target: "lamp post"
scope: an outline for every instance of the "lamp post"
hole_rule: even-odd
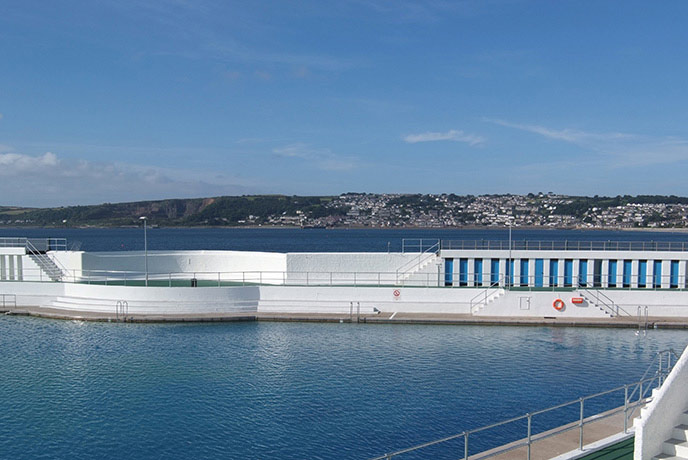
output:
[[[512,254],[512,223],[510,219],[508,223],[509,231],[509,257],[507,271],[508,275],[507,284],[508,288],[510,289],[512,282],[513,277]]]
[[[140,220],[142,220],[144,224],[144,250],[145,272],[145,286],[148,286],[148,271],[147,248],[147,218],[146,216],[142,216],[141,215]]]

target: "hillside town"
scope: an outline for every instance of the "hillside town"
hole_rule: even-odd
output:
[[[561,228],[679,228],[688,226],[688,203],[661,203],[633,202],[611,206],[579,206],[583,197],[572,197],[554,194],[503,195],[459,196],[452,194],[422,195],[384,194],[346,193],[332,200],[328,207],[348,210],[344,215],[332,215],[314,218],[298,210],[296,216],[270,216],[267,223],[273,225],[299,225],[305,227],[337,227],[341,226],[368,227],[427,227],[432,228],[474,226],[481,227],[500,227],[507,226]],[[590,199],[593,203],[604,201],[599,199]]]
[[[661,228],[688,228],[688,198],[672,196],[646,196],[588,197],[543,193],[487,195],[423,194],[390,194],[346,193],[338,196],[303,196],[263,195],[169,200],[39,209],[0,207],[0,226],[86,226],[109,227],[140,225],[140,216],[147,216],[151,225],[164,226],[292,227],[313,228],[352,227],[385,228],[415,227],[420,228],[485,227],[587,228],[596,229]]]

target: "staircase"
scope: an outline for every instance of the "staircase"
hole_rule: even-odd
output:
[[[396,270],[396,283],[401,284],[410,279],[414,274],[418,273],[431,264],[439,259],[439,251],[440,245],[439,240],[431,246],[425,248],[422,243],[422,239],[421,242],[418,255],[407,262]]]
[[[486,306],[500,298],[505,295],[506,292],[505,289],[498,286],[493,285],[482,291],[471,299],[470,304],[470,310],[472,315],[478,315]]]
[[[681,417],[680,424],[674,427],[671,438],[663,443],[662,449],[663,453],[652,458],[658,460],[688,460],[688,412],[684,412]]]
[[[30,251],[27,247],[27,253],[30,257],[52,281],[61,281],[65,275],[61,268],[49,257],[43,253]]]
[[[610,297],[598,290],[581,289],[578,294],[581,297],[589,304],[594,306],[601,310],[605,315],[611,318],[622,316],[632,316],[625,310],[615,303]]]

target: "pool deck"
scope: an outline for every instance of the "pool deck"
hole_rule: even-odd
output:
[[[531,447],[531,460],[618,459],[632,459],[633,449],[633,434],[632,422],[629,422],[629,429],[627,433],[623,433],[623,408],[621,408],[586,418],[586,423],[584,427],[583,450],[578,449],[580,432],[576,421],[551,430],[533,435]],[[523,439],[488,451],[469,456],[470,460],[478,460],[496,454],[488,458],[500,460],[528,459],[527,446],[519,446],[527,440]],[[507,449],[511,449],[503,453],[496,453]],[[627,456],[630,448],[630,457]]]
[[[638,320],[620,317],[612,318],[565,318],[543,317],[492,317],[461,314],[391,313],[386,312],[375,315],[292,313],[252,312],[180,314],[129,314],[117,317],[115,312],[92,312],[31,306],[18,306],[4,309],[0,308],[0,313],[57,319],[111,322],[115,321],[130,322],[221,322],[246,321],[307,322],[363,323],[370,324],[417,324],[440,325],[486,325],[567,327],[644,328],[644,321],[640,326]],[[662,317],[649,317],[647,329],[688,329],[688,318]]]

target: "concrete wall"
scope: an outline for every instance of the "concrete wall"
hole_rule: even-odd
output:
[[[115,313],[117,302],[126,302],[128,307],[128,314],[164,315],[243,312],[255,312],[257,307],[259,292],[259,287],[205,288],[179,288],[103,286],[76,284],[65,284],[64,294],[53,301],[52,307],[77,310]]]
[[[497,298],[491,303],[481,309],[477,314],[481,316],[506,317],[515,317],[519,316],[528,317],[580,318],[600,318],[609,317],[602,310],[587,302],[580,304],[572,304],[571,298],[577,296],[574,292],[539,292],[517,291],[506,291],[503,296]],[[554,300],[561,299],[564,303],[564,307],[560,310],[556,310],[553,306]]]
[[[472,290],[427,288],[359,287],[323,287],[261,286],[258,312],[319,313],[328,313],[349,314],[352,301],[355,313],[360,302],[360,313],[371,314],[375,308],[382,312],[436,313],[470,314],[470,299],[476,293]]]
[[[148,268],[149,274],[187,273],[196,273],[196,277],[202,279],[217,279],[217,273],[265,272],[276,272],[283,273],[286,269],[286,254],[258,252],[225,251],[148,251]],[[113,253],[81,253],[81,267],[85,276],[101,273],[105,271],[115,271],[144,273],[145,267],[144,252],[115,252]]]
[[[18,306],[37,306],[46,305],[59,296],[64,295],[66,283],[32,282],[27,281],[21,282],[13,282],[5,281],[0,283],[0,294],[16,294],[16,302]]]
[[[343,284],[362,284],[375,285],[396,283],[399,269],[406,270],[412,270],[417,267],[418,254],[384,253],[288,253],[286,264],[288,283],[297,284],[315,283],[326,284],[334,283]]]
[[[681,414],[688,409],[688,394],[686,390],[688,383],[688,348],[686,348],[667,379],[654,399],[647,408],[645,414],[636,425],[634,456],[634,460],[649,460],[662,452],[662,446],[664,442],[672,437],[673,428],[680,423]]]

